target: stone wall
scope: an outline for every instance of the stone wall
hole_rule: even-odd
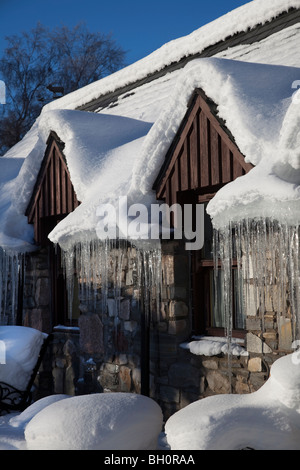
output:
[[[85,388],[87,380],[94,389],[106,392],[129,392],[140,393],[141,389],[141,297],[139,288],[137,258],[136,250],[123,246],[118,249],[123,251],[122,257],[117,249],[111,249],[111,257],[112,265],[116,266],[122,259],[117,276],[119,283],[116,288],[116,273],[113,271],[106,273],[108,278],[104,296],[101,285],[97,285],[97,292],[94,296],[93,302],[88,302],[84,295],[80,300],[80,306],[81,314],[78,325],[80,331],[79,342],[81,369],[78,391],[81,393]]]
[[[24,285],[23,290],[23,322],[24,326],[35,328],[49,334],[53,327],[51,311],[51,280],[49,266],[48,251],[46,248],[27,255],[25,259],[25,272],[23,282]]]
[[[166,418],[176,411],[196,400],[216,394],[233,393],[240,394],[251,393],[259,389],[269,377],[271,364],[282,355],[291,352],[291,329],[290,312],[283,299],[275,304],[273,297],[274,293],[274,286],[265,289],[264,295],[263,314],[259,312],[254,300],[253,280],[247,283],[247,295],[251,294],[247,300],[246,321],[246,329],[244,347],[249,355],[233,356],[229,360],[227,355],[207,356],[193,354],[188,350],[181,347],[182,343],[191,339],[192,329],[191,308],[189,304],[189,271],[190,273],[188,254],[181,248],[180,244],[168,243],[163,250],[163,267],[164,279],[161,314],[159,328],[158,349],[157,354],[159,366],[154,373],[155,389],[155,397],[161,405]]]
[[[212,395],[226,393],[250,393],[260,388],[269,376],[270,366],[280,355],[285,353],[283,337],[279,335],[276,311],[266,310],[264,318],[264,328],[256,311],[249,309],[247,319],[247,331],[245,347],[248,351],[248,356],[233,357],[229,367],[227,355],[221,354],[214,356],[198,356],[181,347],[182,343],[191,339],[192,331],[192,321],[190,301],[190,257],[179,242],[169,241],[162,245],[162,292],[158,312],[154,301],[151,306],[152,312],[149,321],[149,347],[147,360],[149,368],[149,395],[159,403],[163,410],[166,419],[177,410],[196,400]],[[126,392],[141,393],[143,384],[142,368],[144,359],[141,352],[141,341],[143,334],[141,319],[143,308],[141,304],[142,295],[137,278],[137,265],[132,255],[124,260],[122,270],[122,285],[119,299],[114,298],[115,287],[111,279],[108,291],[107,306],[103,311],[100,287],[96,303],[87,303],[84,298],[79,299],[81,313],[77,329],[54,329],[53,340],[37,380],[40,396],[51,393],[65,393],[71,395],[100,392]],[[30,256],[25,283],[24,324],[46,331],[51,330],[49,286],[50,281],[46,252],[41,252]]]

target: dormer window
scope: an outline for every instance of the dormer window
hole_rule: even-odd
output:
[[[191,101],[188,111],[166,157],[165,162],[154,186],[158,199],[163,200],[170,206],[175,203],[183,204],[187,203],[207,205],[209,201],[221,187],[238,177],[243,175],[253,168],[251,164],[246,163],[233,138],[223,123],[216,117],[215,106],[206,96],[202,90],[196,90]],[[222,301],[222,270],[218,267],[216,273],[213,255],[213,229],[209,215],[205,212],[204,245],[201,250],[191,252],[192,264],[191,300],[193,320],[193,331],[198,334],[224,335],[225,329]],[[232,304],[234,334],[238,336],[244,327],[244,318],[241,306],[241,291],[236,273],[236,266],[233,262],[232,269]]]
[[[64,219],[68,214],[76,209],[80,203],[78,200],[71,181],[69,171],[63,153],[63,144],[53,131],[48,138],[46,151],[31,199],[26,212],[29,223],[34,225],[34,238],[37,245],[48,249],[51,275],[52,303],[52,320],[54,324],[58,324],[69,325],[76,324],[79,313],[77,297],[75,291],[74,300],[70,309],[68,298],[65,279],[61,262],[61,254],[59,246],[54,246],[49,240],[48,235],[60,221]]]

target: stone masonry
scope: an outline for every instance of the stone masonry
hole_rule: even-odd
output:
[[[100,299],[94,308],[80,299],[80,316],[77,328],[56,328],[51,322],[50,278],[46,251],[32,254],[28,259],[24,290],[23,314],[25,324],[54,334],[52,341],[36,382],[37,388],[36,396],[43,396],[52,393],[65,393],[71,395],[100,392],[126,392],[141,393],[142,374],[141,341],[142,332],[141,321],[141,292],[138,285],[134,255],[124,260],[120,298],[113,298],[114,286],[110,284],[106,310],[102,309]],[[194,401],[211,395],[227,393],[250,393],[260,388],[269,376],[270,366],[279,356],[286,353],[283,337],[279,342],[277,318],[274,312],[267,311],[264,320],[265,330],[261,330],[261,319],[252,314],[247,317],[247,332],[245,345],[248,351],[248,356],[233,357],[229,368],[228,357],[223,354],[211,357],[194,355],[188,350],[182,348],[181,343],[191,340],[192,328],[191,308],[189,303],[190,281],[189,255],[177,241],[169,242],[162,246],[162,290],[158,313],[153,303],[149,327],[149,395],[159,403],[163,410],[166,419],[176,411]]]

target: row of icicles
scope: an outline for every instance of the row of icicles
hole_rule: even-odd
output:
[[[277,325],[280,325],[280,317],[288,318],[291,322],[292,342],[300,338],[300,326],[299,317],[300,313],[299,226],[288,226],[279,222],[266,219],[246,220],[236,223],[231,223],[223,230],[214,231],[214,246],[215,274],[220,261],[223,268],[223,312],[227,338],[231,340],[233,326],[232,283],[235,282],[235,286],[237,310],[244,323],[244,329],[246,315],[255,315],[261,320],[261,331],[265,332],[265,313],[273,313],[277,318]],[[237,271],[237,280],[233,279],[232,265]]]
[[[238,320],[240,326],[250,308],[255,304],[256,314],[260,319],[263,331],[265,313],[271,309],[279,317],[283,315],[290,318],[292,329],[292,340],[300,339],[300,324],[299,320],[300,302],[299,258],[299,226],[288,226],[272,220],[245,220],[238,223],[231,223],[224,229],[214,231],[215,282],[220,262],[223,269],[222,284],[222,309],[227,338],[231,342],[233,325],[232,285],[235,281],[237,310],[240,316]],[[132,247],[125,241],[105,240],[94,241],[78,243],[64,253],[63,260],[69,297],[71,301],[74,291],[74,282],[79,282],[79,297],[94,309],[101,302],[103,312],[107,307],[107,301],[111,296],[117,301],[117,310],[121,297],[121,290],[128,267],[134,265],[135,279],[131,279],[138,291],[144,290],[144,302],[148,305],[156,303],[155,311],[158,315],[162,277],[161,250],[159,244],[154,248],[147,246]],[[18,295],[20,282],[24,282],[24,256],[0,250],[0,303],[1,307],[0,324],[15,324],[18,305]],[[232,265],[236,268],[237,280],[232,277]],[[215,305],[221,300],[216,298]]]
[[[108,240],[99,240],[80,242],[63,252],[62,260],[67,284],[69,312],[69,319],[72,315],[71,307],[74,294],[74,283],[78,281],[80,301],[85,303],[91,311],[99,311],[99,305],[103,313],[107,311],[109,298],[115,300],[116,317],[118,317],[122,295],[122,288],[125,284],[133,286],[136,292],[136,297],[140,302],[143,295],[143,308],[149,308],[155,304],[154,312],[159,312],[159,303],[162,280],[161,257],[160,245],[156,243],[155,248],[146,245],[132,246],[125,240]],[[125,280],[128,274],[129,279]]]
[[[118,316],[122,297],[121,291],[128,267],[131,267],[134,274],[128,283],[133,285],[137,292],[137,297],[139,301],[143,289],[143,303],[145,308],[155,305],[154,311],[159,312],[159,299],[161,283],[161,254],[160,245],[156,243],[155,248],[147,246],[132,247],[124,240],[108,240],[103,241],[99,240],[78,243],[68,250],[62,252],[62,263],[65,274],[69,308],[68,317],[72,320],[72,309],[74,293],[78,284],[80,301],[88,306],[91,311],[96,311],[100,302],[102,312],[106,311],[109,298],[114,298],[116,306],[116,316]],[[0,248],[0,325],[13,325],[21,322],[23,318],[17,318],[19,305],[20,291],[26,283],[26,255],[5,251]]]

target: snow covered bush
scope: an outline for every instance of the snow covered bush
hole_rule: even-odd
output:
[[[158,437],[162,427],[162,412],[157,403],[145,396],[127,393],[99,393],[88,395],[76,396],[58,401],[44,408],[34,416],[25,428],[25,437],[28,450],[135,450],[156,449]]]
[[[39,412],[46,407],[53,403],[66,398],[70,398],[70,395],[60,394],[52,395],[43,398],[37,401],[32,404],[21,413],[15,414],[9,421],[9,425],[15,428],[24,428],[33,417]]]
[[[248,447],[258,450],[300,450],[300,363],[295,353],[279,358],[271,368],[271,376],[259,390],[249,395],[221,395],[209,397],[193,403],[182,409],[168,419],[165,429],[168,443],[172,450],[236,450]]]
[[[37,362],[41,347],[47,335],[38,330],[32,328],[20,326],[0,326],[0,340],[4,350],[4,359],[0,364],[0,381],[5,382],[21,390],[25,390],[27,386],[35,366]]]

